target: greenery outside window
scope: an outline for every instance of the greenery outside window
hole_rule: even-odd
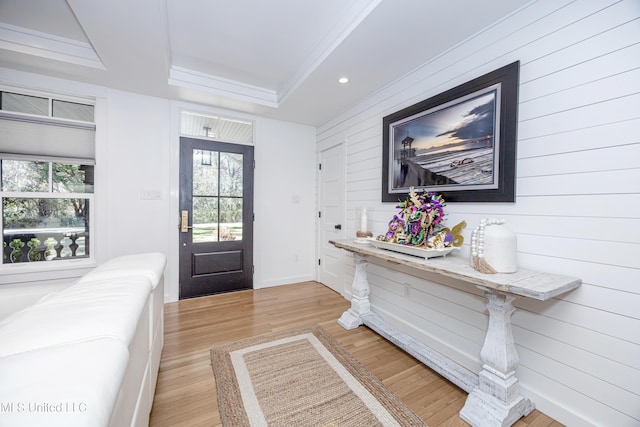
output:
[[[90,211],[93,201],[93,165],[1,159],[0,164],[0,171],[2,178],[2,218],[3,240],[3,264],[14,263],[59,260],[67,258],[85,258],[90,256]]]

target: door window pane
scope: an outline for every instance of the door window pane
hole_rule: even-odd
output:
[[[243,155],[235,153],[224,153],[220,153],[220,195],[227,196],[242,197],[243,190],[242,185],[243,179],[242,175]]]
[[[193,243],[215,242],[219,241],[218,234],[219,227],[218,222],[218,197],[199,197],[193,196],[193,222],[192,235]]]
[[[243,236],[243,225],[242,221],[243,217],[242,198],[224,198],[220,197],[220,240],[242,240]]]
[[[193,152],[193,196],[218,196],[219,153],[214,151],[195,149]]]

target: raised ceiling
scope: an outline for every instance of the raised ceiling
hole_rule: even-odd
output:
[[[0,66],[84,82],[142,94],[197,103],[256,114],[271,118],[318,126],[337,116],[370,94],[389,84],[525,5],[530,0],[453,0],[446,2],[431,0],[114,0],[105,1],[72,0],[0,0]],[[340,76],[349,76],[349,84],[340,85],[337,81]]]

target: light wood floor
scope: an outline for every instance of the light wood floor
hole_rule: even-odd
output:
[[[458,416],[467,394],[364,326],[348,332],[335,322],[350,303],[330,289],[316,282],[307,282],[297,284],[250,291],[244,291],[179,301],[165,305],[165,340],[150,426],[221,426],[214,379],[210,363],[209,349],[216,345],[278,331],[318,324],[325,329],[347,350],[431,427],[440,426],[468,426]],[[514,425],[520,427],[563,426],[537,410]]]

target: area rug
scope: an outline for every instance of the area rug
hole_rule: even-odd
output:
[[[320,326],[309,327],[250,339],[213,348],[211,352],[212,365],[217,387],[219,411],[224,426],[321,426],[328,427],[347,426],[427,426],[424,422],[345,350]]]

